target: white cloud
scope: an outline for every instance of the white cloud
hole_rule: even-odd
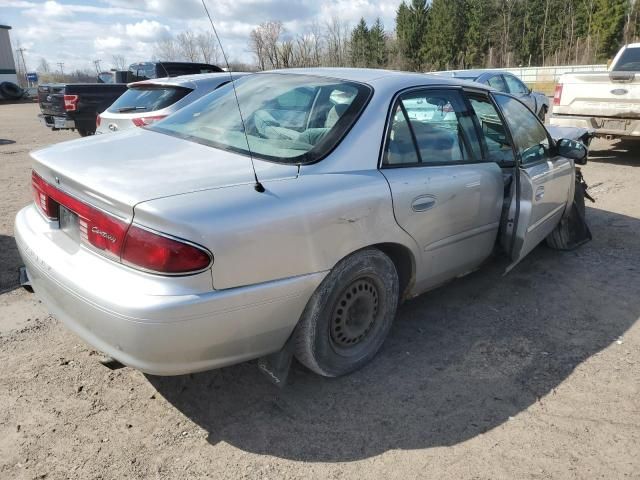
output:
[[[117,49],[122,46],[123,42],[121,38],[112,36],[105,37],[99,37],[94,40],[94,44],[95,48],[99,51],[113,50]]]
[[[127,37],[144,42],[154,42],[166,38],[170,35],[170,27],[153,20],[151,21],[143,20],[134,24],[127,24],[125,27],[125,33]]]

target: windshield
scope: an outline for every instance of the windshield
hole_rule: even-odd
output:
[[[364,107],[372,90],[368,87],[357,83],[334,79],[292,74],[269,73],[246,76],[236,81],[236,89],[247,133],[245,137],[233,89],[229,84],[213,92],[150,128],[155,131],[178,136],[185,139],[244,154],[250,154],[249,149],[254,156],[268,160],[291,163],[304,163],[318,160],[330,152],[339,142],[355,121]]]
[[[640,72],[640,48],[626,48],[612,70],[616,71],[627,71]]]
[[[131,87],[124,93],[108,108],[108,112],[115,113],[147,112],[159,110],[168,107],[184,97],[193,90],[181,87],[152,86],[151,85],[143,87]]]

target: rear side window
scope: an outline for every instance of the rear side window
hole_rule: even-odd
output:
[[[619,71],[632,71],[636,72],[640,71],[640,48],[634,48],[628,48],[624,51],[612,70]]]
[[[109,107],[108,112],[115,113],[124,113],[147,112],[156,111],[172,105],[183,98],[193,90],[181,87],[135,87],[129,89],[122,95]]]
[[[467,110],[465,102],[458,92],[449,90],[423,90],[402,95],[395,107],[383,162],[384,165],[393,166],[424,164],[441,164],[482,161],[482,156],[472,117]]]
[[[497,76],[490,77],[487,82],[488,85],[494,88],[499,91],[503,92],[507,92],[508,91],[506,85],[502,76],[501,75],[497,75]]]

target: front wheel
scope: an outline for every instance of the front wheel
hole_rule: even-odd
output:
[[[396,314],[399,294],[399,280],[395,266],[391,259],[378,249],[370,248],[359,251],[340,261],[322,282],[307,304],[294,335],[296,358],[309,369],[323,376],[336,377],[350,373],[362,367],[374,357],[386,338]]]

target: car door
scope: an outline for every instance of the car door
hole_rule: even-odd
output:
[[[487,161],[483,157],[473,117],[461,89],[433,89],[423,88],[404,93],[395,100],[391,111],[381,166],[381,171],[388,181],[392,193],[394,213],[398,224],[415,239],[422,253],[416,275],[416,290],[424,290],[477,267],[491,252],[497,236],[503,199],[503,182],[500,167],[494,162]]]
[[[504,74],[503,76],[508,89],[508,93],[519,99],[533,111],[537,113],[538,111],[535,97],[531,93],[530,89],[514,76],[509,74]]]
[[[494,93],[492,94],[501,110],[516,149],[518,164],[511,194],[511,199],[501,241],[512,260],[511,269],[553,230],[564,213],[573,184],[575,173],[573,161],[556,154],[554,144],[548,133],[538,118],[523,103],[509,95]]]

